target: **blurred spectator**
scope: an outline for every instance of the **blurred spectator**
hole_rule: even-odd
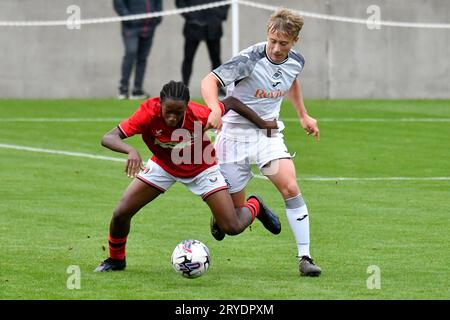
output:
[[[158,17],[156,18],[126,21],[122,21],[122,36],[125,49],[125,53],[122,60],[121,71],[121,76],[118,99],[146,99],[149,95],[143,89],[143,82],[146,69],[147,60],[152,44],[154,33],[157,25],[161,22],[162,18]],[[118,15],[123,16],[162,11],[162,0],[113,0],[114,8]],[[129,81],[134,66],[134,87],[129,97]]]
[[[221,65],[221,38],[223,34],[222,26],[222,22],[227,19],[229,5],[214,8],[186,13],[181,14],[185,19],[183,34],[185,38],[184,51],[184,59],[182,65],[182,79],[185,85],[188,86],[192,72],[193,61],[198,47],[201,41],[205,41],[207,46],[211,63],[211,70],[216,68]],[[218,0],[176,0],[176,7],[180,8],[216,2]],[[221,95],[225,95],[222,87]]]

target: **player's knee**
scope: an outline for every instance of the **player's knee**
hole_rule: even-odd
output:
[[[230,236],[237,235],[241,233],[242,232],[241,230],[236,228],[231,228],[233,229],[228,229],[227,231],[223,231],[226,232],[224,233]]]
[[[230,223],[225,223],[227,224],[219,225],[219,226],[222,231],[226,234],[231,236],[232,235],[236,235],[242,232],[242,230],[240,226],[236,224]]]
[[[284,198],[291,198],[296,196],[300,193],[300,189],[296,181],[295,180],[285,184],[280,190]]]
[[[126,210],[121,206],[119,205],[113,212],[113,214],[112,219],[113,219],[115,223],[119,223],[129,221],[131,218],[133,214]]]

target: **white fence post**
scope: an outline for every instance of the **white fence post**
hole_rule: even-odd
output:
[[[239,52],[239,4],[238,0],[232,0],[232,5],[231,3],[232,11],[232,56],[236,56]]]

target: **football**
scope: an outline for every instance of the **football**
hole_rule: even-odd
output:
[[[196,278],[201,276],[206,273],[210,265],[211,261],[210,253],[208,248],[205,244],[200,241],[196,240],[183,240],[177,245],[173,251],[171,259],[172,265],[176,272],[187,278]]]

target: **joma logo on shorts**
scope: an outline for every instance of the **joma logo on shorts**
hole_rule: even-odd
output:
[[[259,98],[279,98],[284,96],[285,94],[286,93],[282,90],[276,90],[274,91],[262,89],[257,89],[255,92],[254,97]]]

